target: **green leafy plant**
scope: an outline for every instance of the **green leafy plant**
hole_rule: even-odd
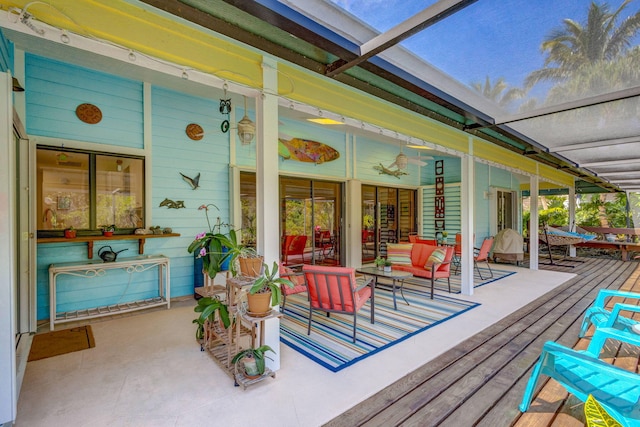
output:
[[[199,299],[194,311],[201,314],[192,322],[198,324],[198,327],[196,331],[196,338],[201,340],[204,336],[204,325],[207,320],[212,322],[215,321],[215,313],[218,312],[223,325],[226,329],[230,326],[231,322],[227,305],[216,297],[204,297]]]
[[[114,232],[116,228],[115,224],[110,224],[112,225],[101,225],[100,227],[103,232]]]
[[[198,257],[202,259],[203,263],[203,269],[211,278],[215,278],[218,272],[223,271],[223,264],[228,260],[231,271],[234,276],[236,275],[235,264],[235,260],[245,248],[238,240],[236,233],[230,224],[223,223],[219,215],[216,219],[214,226],[211,226],[208,214],[210,207],[219,210],[216,205],[212,204],[202,205],[197,210],[205,210],[205,213],[209,231],[198,234],[188,248],[188,253],[196,253]],[[228,229],[228,233],[223,233],[224,228]]]
[[[264,374],[265,370],[265,353],[268,351],[274,352],[272,348],[267,345],[264,345],[257,348],[253,348],[245,349],[236,354],[233,358],[231,362],[235,364],[236,363],[245,358],[250,358],[255,359],[258,374],[260,375]]]
[[[280,285],[284,285],[293,288],[294,284],[289,280],[275,276],[278,272],[278,263],[274,261],[272,270],[269,270],[269,266],[265,263],[263,263],[264,269],[264,274],[258,278],[252,286],[249,291],[251,294],[264,293],[270,291],[272,292],[271,301],[271,305],[274,306],[280,304],[282,299],[282,294]]]
[[[384,266],[386,262],[387,261],[383,258],[379,256],[374,260],[374,264],[378,267]]]

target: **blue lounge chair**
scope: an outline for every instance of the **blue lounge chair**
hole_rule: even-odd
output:
[[[618,309],[612,317],[614,310],[610,311],[605,308],[606,303],[608,298],[616,297],[636,299],[640,299],[640,294],[622,291],[610,290],[602,289],[599,293],[591,307],[588,308],[583,319],[579,337],[584,337],[591,323],[597,327],[610,327],[623,330],[630,330],[633,325],[640,323],[630,318],[619,315],[620,311],[625,311],[640,312],[640,308],[634,305],[617,303]]]
[[[546,375],[557,381],[566,389],[584,403],[590,394],[606,409],[609,414],[622,424],[628,426],[640,426],[640,375],[617,367],[598,359],[598,355],[607,338],[620,339],[621,334],[630,335],[610,328],[597,328],[588,351],[581,352],[550,341],[544,344],[540,357],[534,368],[527,384],[523,398],[519,407],[520,411],[525,412],[529,409],[537,383],[541,374]],[[640,345],[640,334],[637,340]]]

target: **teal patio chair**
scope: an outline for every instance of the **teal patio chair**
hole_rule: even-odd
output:
[[[628,331],[636,324],[640,322],[624,316],[620,316],[620,311],[640,312],[640,307],[632,304],[625,304],[619,303],[615,304],[614,309],[610,311],[605,307],[607,302],[608,298],[615,297],[634,299],[640,299],[640,294],[623,291],[602,289],[592,304],[585,313],[581,327],[579,337],[584,337],[591,323],[596,327],[609,327]],[[619,306],[616,310],[615,306]]]
[[[521,412],[525,412],[529,409],[540,375],[546,375],[555,380],[584,403],[590,394],[601,404],[612,417],[625,426],[640,426],[640,375],[617,367],[598,359],[592,351],[598,354],[607,338],[619,339],[620,332],[609,328],[597,328],[589,350],[583,352],[574,350],[550,341],[544,344],[539,360],[534,367],[528,382],[519,408]]]

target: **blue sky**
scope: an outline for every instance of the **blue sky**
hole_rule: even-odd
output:
[[[540,51],[540,43],[552,30],[561,27],[564,17],[584,23],[591,0],[480,0],[463,10],[408,39],[403,44],[433,65],[467,85],[474,81],[483,81],[488,74],[494,82],[498,77],[504,77],[507,82],[513,86],[521,87],[525,78],[531,71],[542,67],[544,59]],[[331,0],[335,3],[380,31],[385,31],[436,1],[432,0]],[[626,9],[625,17],[640,10],[640,0],[634,0]],[[610,11],[617,9],[623,0],[609,0]]]

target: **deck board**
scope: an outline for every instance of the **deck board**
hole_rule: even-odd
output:
[[[473,426],[533,426],[538,427],[582,425],[582,404],[554,381],[543,380],[538,386],[538,392],[528,413],[520,414],[518,407],[533,365],[537,362],[543,343],[550,340],[572,347],[585,348],[589,342],[590,330],[585,339],[579,340],[578,335],[584,311],[593,301],[599,290],[605,288],[630,290],[640,292],[640,263],[615,260],[581,258],[585,263],[575,263],[573,268],[562,266],[540,266],[545,269],[575,273],[577,276],[475,335],[325,424],[327,427],[350,426]],[[622,367],[638,370],[638,350],[633,346],[608,344],[603,355],[611,357],[611,361]]]

